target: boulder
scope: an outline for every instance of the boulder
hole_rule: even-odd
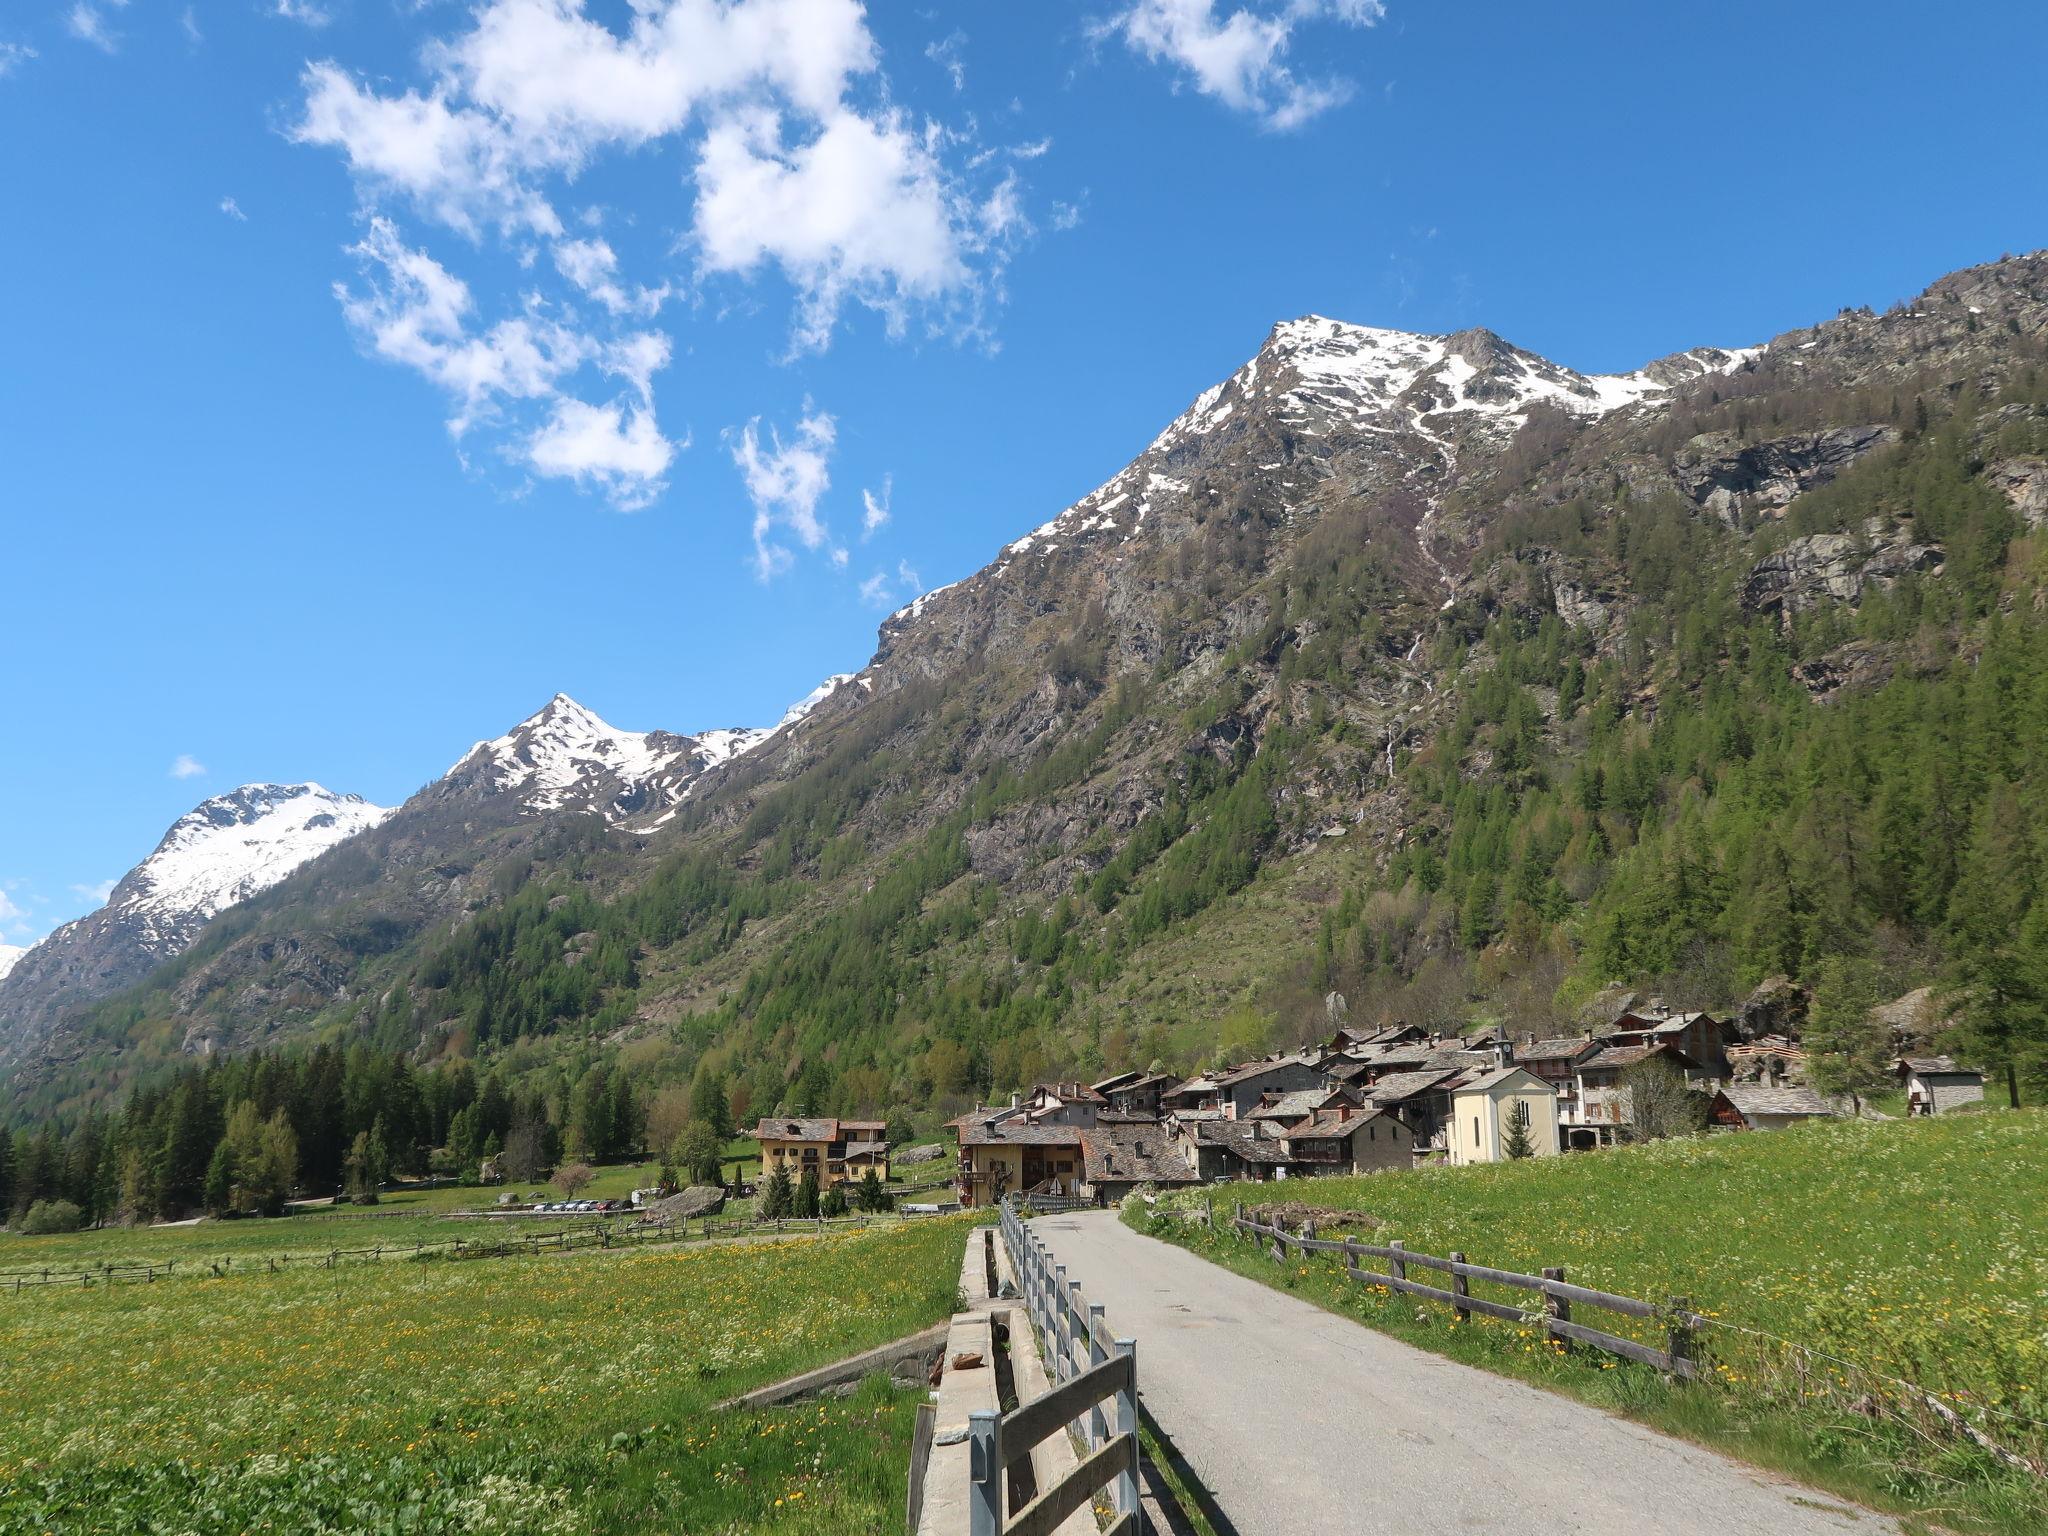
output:
[[[1882,425],[1868,425],[1792,435],[1745,445],[1731,432],[1712,432],[1693,438],[1674,460],[1673,472],[1683,493],[1733,527],[1749,516],[1778,516],[1799,493],[1830,481],[1868,452],[1899,440],[1897,429]]]
[[[937,1160],[943,1156],[946,1149],[942,1144],[934,1143],[900,1150],[891,1154],[891,1163],[896,1166],[911,1166]]]
[[[1743,1041],[1753,1041],[1765,1036],[1799,1037],[1811,996],[1807,990],[1783,975],[1774,975],[1763,980],[1736,1009],[1733,1021]]]
[[[726,1203],[726,1190],[716,1186],[691,1186],[674,1195],[654,1202],[647,1207],[647,1214],[655,1219],[678,1221],[719,1214]]]
[[[1826,703],[1845,691],[1869,691],[1883,686],[1892,676],[1897,664],[1896,648],[1886,643],[1856,639],[1792,667],[1792,676],[1805,687],[1818,702]]]

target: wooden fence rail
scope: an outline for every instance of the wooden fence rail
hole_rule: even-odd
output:
[[[1443,1257],[1413,1251],[1397,1240],[1384,1245],[1316,1237],[1312,1221],[1296,1234],[1277,1222],[1263,1223],[1248,1215],[1241,1202],[1232,1226],[1239,1234],[1270,1241],[1274,1258],[1283,1259],[1287,1251],[1341,1255],[1347,1279],[1450,1305],[1462,1318],[1477,1314],[1540,1327],[1566,1350],[1581,1344],[1649,1365],[1677,1378],[1694,1379],[1699,1373],[1696,1333],[1708,1320],[1693,1312],[1686,1298],[1672,1298],[1662,1307],[1639,1299],[1568,1283],[1561,1267],[1547,1268],[1538,1276],[1472,1264],[1459,1251]],[[1574,1304],[1664,1323],[1666,1336],[1663,1349],[1574,1321]],[[1529,1309],[1470,1294],[1470,1282],[1475,1279],[1498,1286],[1536,1292],[1542,1299]],[[1450,1276],[1450,1289],[1410,1279],[1410,1267]],[[1381,1261],[1385,1270],[1367,1269],[1362,1259]]]
[[[970,1536],[1047,1536],[1104,1490],[1110,1491],[1115,1517],[1104,1536],[1136,1536],[1139,1531],[1136,1358],[1133,1340],[1111,1338],[1101,1305],[1086,1303],[1080,1288],[1023,1220],[1024,1201],[1013,1195],[1001,1207],[1001,1230],[1026,1313],[1044,1350],[1050,1383],[1048,1392],[1005,1415],[988,1409],[970,1414]],[[1073,1471],[1004,1519],[1005,1471],[1044,1440],[1070,1429],[1087,1452]]]
[[[828,1231],[919,1219],[921,1212],[857,1213],[842,1218],[786,1218],[770,1220],[705,1221],[693,1228],[686,1223],[604,1224],[556,1229],[542,1233],[383,1244],[367,1247],[282,1254],[228,1255],[213,1259],[169,1260],[159,1263],[111,1262],[73,1271],[27,1270],[0,1272],[0,1294],[15,1294],[51,1286],[91,1287],[96,1284],[145,1283],[178,1275],[220,1278],[307,1268],[334,1269],[347,1262],[438,1259],[463,1260],[527,1256],[592,1248],[609,1249],[740,1236],[824,1234]]]

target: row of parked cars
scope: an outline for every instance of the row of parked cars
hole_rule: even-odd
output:
[[[607,1213],[629,1209],[627,1201],[608,1199],[597,1200],[579,1200],[547,1202],[533,1205],[526,1208],[530,1213],[545,1214],[574,1214]]]

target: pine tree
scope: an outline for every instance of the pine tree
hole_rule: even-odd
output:
[[[1807,1053],[1807,1076],[1810,1086],[1825,1095],[1847,1094],[1860,1112],[1863,1096],[1887,1086],[1892,1064],[1888,1026],[1873,1012],[1881,1000],[1876,969],[1869,961],[1831,955],[1817,966],[1812,985],[1813,996],[1800,1040]]]
[[[818,1215],[820,1198],[818,1176],[814,1169],[805,1168],[797,1186],[791,1214],[801,1219],[812,1219]]]
[[[1508,1115],[1503,1150],[1509,1159],[1520,1160],[1535,1156],[1536,1149],[1531,1132],[1530,1114],[1527,1101],[1517,1098]]]
[[[866,1171],[857,1187],[857,1199],[861,1210],[869,1212],[880,1212],[889,1209],[889,1197],[876,1170],[871,1168]]]
[[[793,1187],[786,1168],[778,1166],[769,1177],[762,1188],[760,1214],[764,1219],[779,1219],[791,1215],[794,1198]]]
[[[821,1195],[819,1203],[819,1214],[827,1218],[837,1218],[847,1214],[848,1204],[843,1185],[835,1182]]]

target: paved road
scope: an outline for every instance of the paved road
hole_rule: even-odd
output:
[[[1898,1536],[1897,1523],[1562,1397],[1429,1354],[1124,1227],[1112,1212],[1041,1217],[1032,1224],[1120,1334],[1137,1339],[1142,1403],[1243,1536],[1325,1536],[1354,1532],[1614,1536]]]

